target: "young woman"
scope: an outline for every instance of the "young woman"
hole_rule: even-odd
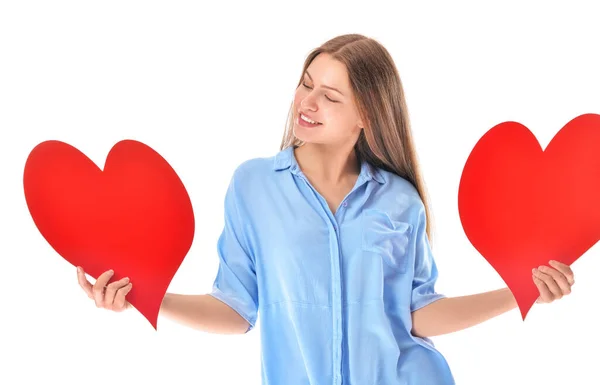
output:
[[[199,330],[214,333],[245,333],[252,329],[261,313],[262,379],[264,384],[340,385],[455,384],[447,362],[430,341],[430,337],[468,328],[518,307],[508,288],[467,296],[448,298],[434,290],[438,273],[430,246],[430,214],[414,148],[403,89],[395,64],[386,49],[373,39],[353,34],[336,37],[310,53],[304,65],[279,153],[271,157],[250,159],[235,170],[225,197],[225,225],[218,242],[219,267],[212,292],[204,295],[165,294],[160,314]],[[119,312],[131,306],[124,298],[133,286],[125,280],[109,283],[110,273],[103,273],[93,286],[78,268],[79,283],[98,306]],[[551,262],[534,272],[532,278],[540,292],[539,302],[551,302],[571,292],[573,273],[567,265]]]

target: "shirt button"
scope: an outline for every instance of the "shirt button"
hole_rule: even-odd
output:
[[[344,208],[345,206],[346,208],[348,204],[345,200],[343,203]]]

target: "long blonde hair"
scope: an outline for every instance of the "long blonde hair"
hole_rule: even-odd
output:
[[[345,65],[360,116],[365,126],[360,135],[355,146],[355,151],[358,158],[363,159],[375,166],[398,175],[412,183],[418,192],[425,208],[427,226],[426,231],[428,238],[432,242],[432,216],[425,185],[419,165],[411,131],[411,127],[402,84],[398,71],[389,52],[377,41],[359,34],[345,34],[333,38],[310,52],[306,59],[297,87],[302,83],[304,74],[311,62],[321,53],[326,53]],[[280,150],[295,145],[299,146],[304,143],[293,135],[293,103],[292,101]]]

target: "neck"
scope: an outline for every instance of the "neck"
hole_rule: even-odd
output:
[[[355,178],[360,172],[360,164],[354,150],[354,144],[347,146],[329,146],[311,143],[307,143],[295,149],[294,154],[300,168],[307,177],[329,184],[337,184],[345,181],[349,178]]]

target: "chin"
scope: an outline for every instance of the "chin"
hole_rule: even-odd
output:
[[[318,142],[317,135],[313,133],[309,132],[307,132],[302,128],[304,127],[299,127],[296,123],[294,126],[293,133],[296,138],[306,143],[314,143]]]
[[[297,125],[299,124],[295,123],[293,127],[293,133],[295,137],[303,141],[306,141],[310,135],[306,135],[308,134],[302,129],[304,128]]]

